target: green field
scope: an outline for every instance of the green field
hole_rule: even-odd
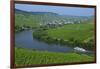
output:
[[[54,52],[42,51],[32,50],[21,48],[15,48],[15,62],[16,66],[32,65],[43,64],[54,64],[58,63],[56,64],[61,63],[65,63],[80,62],[89,62],[94,61],[94,58],[86,55],[84,54],[70,53],[58,53]]]
[[[51,29],[47,30],[48,35],[49,37],[53,37],[61,39],[68,40],[72,39],[72,38],[81,42],[83,42],[87,40],[88,42],[88,38],[89,39],[93,38],[93,33],[94,35],[93,31],[94,33],[93,27],[93,23],[89,23],[85,24],[87,23],[84,23],[80,24],[73,24],[65,25],[65,26],[53,29]]]

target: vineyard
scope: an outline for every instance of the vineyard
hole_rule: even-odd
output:
[[[20,66],[31,65],[46,64],[52,64],[65,63],[80,62],[90,62],[88,61],[92,62],[94,58],[86,55],[82,54],[81,55],[76,53],[60,53],[52,52],[44,51],[30,50],[22,48],[15,48],[15,62],[16,66]]]

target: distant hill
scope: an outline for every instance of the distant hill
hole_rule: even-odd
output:
[[[17,9],[15,9],[15,13],[26,14],[24,13],[28,14],[39,15],[50,14],[53,15],[51,14],[55,15],[59,15],[57,13],[49,12],[34,12],[30,11],[29,13],[29,11],[25,11]]]
[[[15,25],[20,25],[21,26],[26,25],[30,26],[35,27],[42,25],[54,24],[58,25],[56,24],[69,24],[80,23],[84,23],[82,22],[87,23],[94,20],[93,16],[79,16],[65,15],[60,15],[56,13],[50,12],[39,12],[25,11],[17,9],[15,9],[15,20],[16,18],[15,23],[16,21]]]

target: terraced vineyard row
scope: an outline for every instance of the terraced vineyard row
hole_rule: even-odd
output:
[[[83,54],[84,55],[82,55],[75,53],[58,53],[54,52],[42,51],[43,52],[35,50],[30,50],[22,48],[15,48],[15,60],[16,66],[21,66],[30,65],[45,64],[52,64],[65,63],[80,62],[87,62],[91,61],[89,62],[93,61],[94,58]]]

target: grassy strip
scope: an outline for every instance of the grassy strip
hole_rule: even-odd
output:
[[[94,59],[95,58],[82,54],[81,55],[76,53],[60,53],[52,52],[44,51],[30,50],[22,48],[17,48],[16,46],[15,51],[15,62],[16,66],[32,65],[43,64],[48,64],[61,63],[65,63],[80,62],[93,61]]]

